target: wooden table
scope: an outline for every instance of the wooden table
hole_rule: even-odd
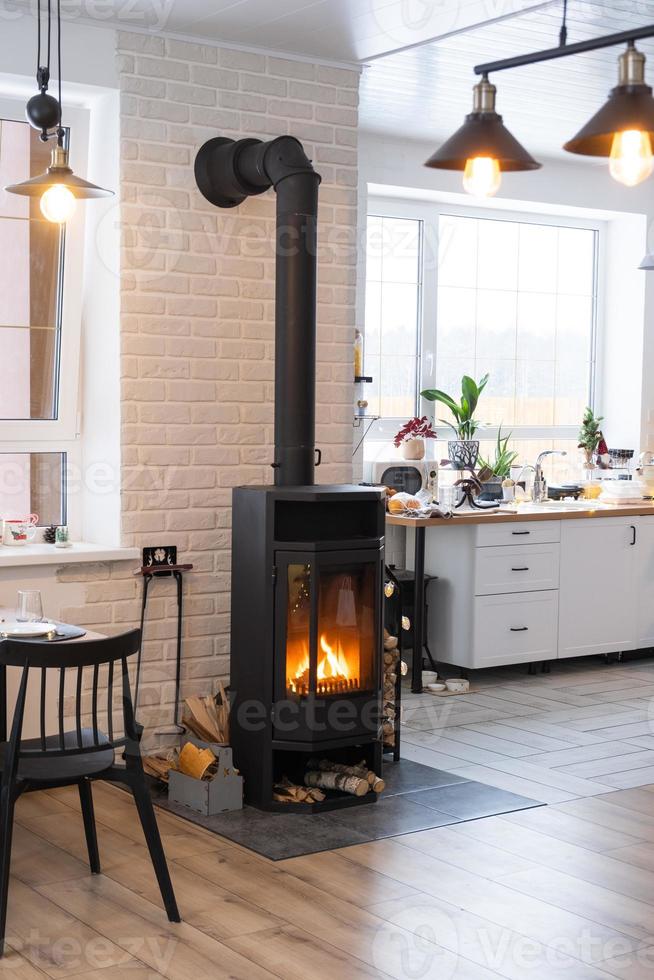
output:
[[[604,517],[643,516],[654,516],[654,502],[645,502],[637,504],[604,504],[593,506],[590,501],[588,508],[574,507],[566,509],[564,505],[553,502],[551,511],[543,510],[541,505],[532,509],[527,505],[514,512],[502,508],[479,511],[470,510],[458,511],[450,518],[417,518],[386,514],[387,525],[411,528],[415,531],[414,548],[414,603],[413,622],[414,640],[412,658],[412,693],[422,692],[422,640],[424,632],[425,538],[426,529],[432,527],[505,523],[575,519],[590,519]]]
[[[6,732],[7,718],[6,714],[7,696],[12,694],[17,690],[18,682],[17,668],[9,668],[13,672],[8,679],[6,666],[0,666],[0,733],[2,740],[6,740]],[[53,658],[56,664],[56,652],[58,647],[63,644],[78,643],[106,638],[105,635],[88,629],[84,636],[70,639],[51,641]],[[36,727],[30,732],[30,726],[37,726],[36,718],[30,715],[28,710],[25,720],[25,734],[27,738],[37,734]],[[0,607],[0,623],[15,620],[15,609],[11,608]]]
[[[55,648],[62,643],[76,643],[101,639],[105,639],[106,635],[89,630],[87,630],[84,636],[71,639],[52,641]],[[12,622],[16,620],[15,609],[7,607],[0,607],[0,627],[3,622]],[[43,618],[49,622],[58,622],[55,620],[50,620],[46,617]],[[80,626],[80,630],[86,627]]]

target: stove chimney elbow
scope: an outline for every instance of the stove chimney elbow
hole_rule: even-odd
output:
[[[195,162],[195,175],[197,185],[204,197],[218,207],[226,208],[238,206],[249,196],[260,194],[272,187],[276,188],[287,177],[312,174],[319,184],[321,178],[315,171],[300,141],[288,134],[266,142],[249,138],[236,141],[222,137],[216,137],[206,142],[198,151]]]

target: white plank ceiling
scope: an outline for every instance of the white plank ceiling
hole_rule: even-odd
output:
[[[62,0],[62,15],[65,19],[92,22],[99,26],[113,26],[169,33],[245,46],[272,49],[297,55],[347,63],[368,59],[518,11],[542,5],[543,0],[87,0]],[[0,0],[0,14],[5,6],[14,18],[16,6],[35,11],[37,0]]]
[[[472,105],[473,65],[525,52],[557,46],[562,7],[559,3],[513,17],[373,61],[364,71],[361,96],[361,124],[364,129],[388,135],[432,141],[435,146],[459,127]],[[491,78],[498,87],[498,109],[511,132],[535,155],[571,157],[560,148],[602,104],[617,80],[617,59],[622,48],[609,48],[590,53],[497,73]],[[645,25],[654,21],[653,0],[569,0],[568,43]],[[648,83],[654,85],[654,40],[638,42],[648,57]]]

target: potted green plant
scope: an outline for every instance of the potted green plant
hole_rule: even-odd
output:
[[[584,466],[586,470],[594,470],[594,457],[602,438],[602,434],[600,424],[603,420],[603,417],[594,415],[592,408],[587,407],[584,412],[579,433],[579,442],[578,447],[584,452]]]
[[[490,377],[486,373],[478,383],[465,374],[461,382],[461,397],[459,402],[449,395],[437,389],[425,389],[420,394],[427,400],[443,404],[450,409],[455,421],[440,419],[455,431],[456,439],[448,441],[448,455],[454,469],[474,469],[477,463],[479,448],[479,441],[473,438],[481,423],[473,417],[480,397]]]
[[[394,446],[401,449],[404,459],[417,460],[424,458],[425,454],[425,440],[438,438],[427,416],[420,417],[414,417],[403,425],[394,438]]]
[[[502,481],[509,477],[511,467],[518,456],[518,452],[509,449],[508,445],[512,432],[503,438],[501,426],[499,426],[495,450],[495,456],[493,460],[479,457],[478,463],[479,467],[478,478],[482,486],[482,497],[486,499],[498,499],[502,497]]]

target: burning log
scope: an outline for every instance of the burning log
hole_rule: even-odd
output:
[[[385,781],[370,770],[368,768],[363,759],[359,765],[349,765],[333,762],[327,759],[323,759],[311,758],[307,764],[307,769],[311,771],[334,772],[350,776],[354,776],[367,781],[371,789],[376,793],[381,793],[385,787]]]
[[[359,797],[364,795],[371,789],[368,780],[356,776],[334,771],[314,771],[306,772],[304,779],[305,785],[325,789],[335,789]]]

